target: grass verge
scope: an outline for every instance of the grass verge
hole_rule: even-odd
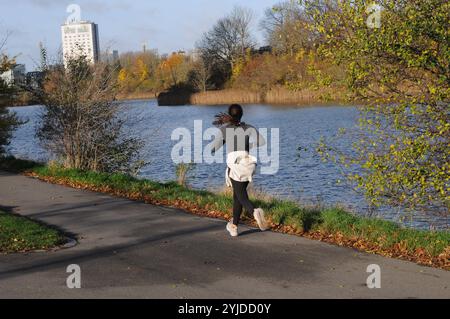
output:
[[[46,226],[17,215],[0,211],[0,253],[9,253],[24,252],[36,250],[47,250],[58,246],[64,242],[64,237],[57,231]]]
[[[424,265],[450,270],[450,231],[427,231],[404,228],[395,223],[378,219],[355,216],[339,208],[330,208],[304,207],[294,202],[275,199],[262,199],[254,198],[256,205],[263,208],[267,212],[273,231],[293,234],[342,246],[350,247],[366,252],[379,254],[384,256],[408,260]],[[40,165],[11,158],[0,160],[0,168],[16,172],[21,172],[48,182],[72,187],[100,192],[157,205],[176,207],[197,215],[226,219],[230,219],[232,212],[232,199],[229,195],[189,189],[174,183],[159,183],[148,180],[142,180],[121,174],[110,174],[66,169],[56,166]],[[245,222],[251,224],[253,220],[244,217]]]

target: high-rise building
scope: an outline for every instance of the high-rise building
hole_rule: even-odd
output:
[[[119,52],[118,50],[114,50],[112,56],[113,54],[113,62],[117,62],[119,59]]]
[[[94,63],[99,60],[100,51],[99,44],[98,25],[91,22],[83,21],[79,22],[62,25],[61,29],[62,35],[63,53],[64,63],[66,67],[70,59],[76,58],[81,56],[85,56],[89,62]]]

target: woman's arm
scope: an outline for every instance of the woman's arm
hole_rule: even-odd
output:
[[[225,138],[224,137],[224,129],[222,128],[220,128],[220,133],[216,138],[214,141],[211,151],[212,155],[216,155],[214,154],[221,149],[226,142]]]
[[[252,132],[252,137],[256,139],[256,147],[261,147],[267,144],[265,139],[259,132],[256,128],[252,127],[251,126]],[[250,149],[252,149],[255,147],[255,143],[251,143],[250,145]]]
[[[258,130],[257,131],[257,144],[258,146],[256,147],[261,147],[265,145],[266,145],[267,142],[266,141],[264,137],[260,134]]]

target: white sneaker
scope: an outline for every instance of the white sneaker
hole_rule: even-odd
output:
[[[232,223],[230,222],[228,223],[226,228],[228,232],[229,232],[232,237],[238,237],[238,227]]]
[[[265,231],[269,229],[269,226],[265,218],[265,214],[263,210],[260,208],[254,210],[254,217],[261,231]]]

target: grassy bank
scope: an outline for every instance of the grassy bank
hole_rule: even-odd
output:
[[[306,237],[381,255],[409,260],[421,264],[450,270],[450,232],[440,231],[424,231],[404,228],[392,222],[355,216],[339,208],[325,208],[301,206],[293,202],[276,199],[263,199],[253,198],[257,205],[265,209],[271,222],[272,230]],[[229,195],[189,189],[173,183],[159,183],[147,180],[141,180],[121,174],[108,174],[92,172],[85,172],[53,166],[39,165],[27,162],[10,159],[1,161],[0,168],[21,172],[48,182],[83,189],[88,189],[134,200],[144,201],[151,204],[168,206],[180,208],[197,215],[226,219],[231,218],[232,208],[232,199]],[[251,218],[244,218],[245,223],[252,223]]]
[[[57,231],[23,217],[1,211],[0,212],[0,253],[7,253],[24,252],[36,250],[46,250],[56,247],[64,242],[64,237]]]
[[[158,98],[160,105],[184,105],[188,104],[195,105],[227,105],[236,103],[239,104],[255,104],[288,105],[295,105],[299,106],[320,104],[327,103],[341,104],[346,103],[347,99],[344,92],[330,88],[325,88],[320,90],[306,89],[294,91],[280,87],[274,88],[266,92],[259,92],[247,90],[229,89],[197,93],[181,92],[173,91],[160,94]]]

